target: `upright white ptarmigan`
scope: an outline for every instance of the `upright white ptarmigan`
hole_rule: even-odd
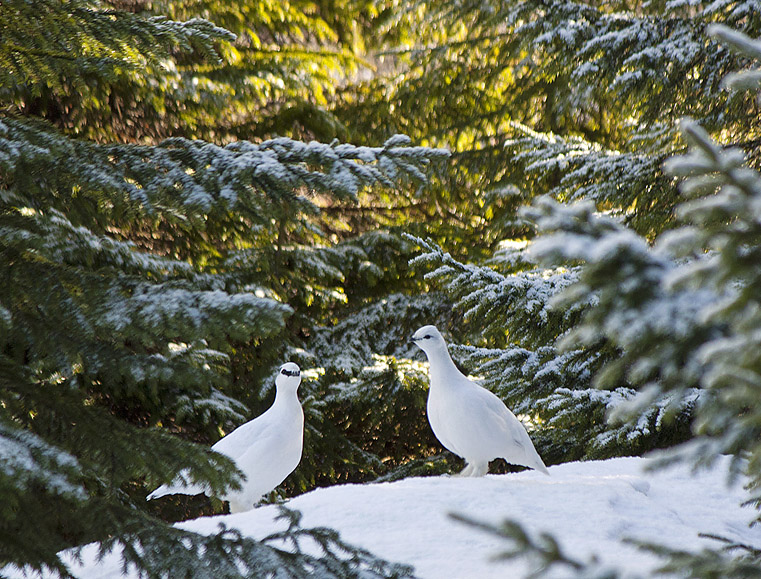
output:
[[[497,458],[504,458],[508,463],[530,467],[549,475],[548,471],[522,424],[498,397],[488,390],[471,381],[459,371],[450,357],[445,340],[435,326],[429,325],[416,330],[411,340],[426,353],[429,363],[430,383],[427,404],[427,415],[433,432],[443,446],[466,461],[466,466],[460,476],[482,476],[487,473],[489,462]]]
[[[234,513],[250,510],[261,497],[275,488],[298,466],[302,455],[304,418],[303,411],[297,396],[297,391],[301,381],[300,370],[296,363],[288,362],[281,367],[275,381],[276,393],[273,405],[257,418],[242,425],[214,444],[211,448],[231,458],[246,477],[240,490],[231,490],[219,498],[229,501],[230,511]],[[147,500],[171,494],[186,494],[191,495],[208,492],[208,487],[174,481],[171,485],[163,485],[148,495]]]

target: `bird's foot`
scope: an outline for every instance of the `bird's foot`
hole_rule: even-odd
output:
[[[485,464],[474,465],[473,469],[470,476],[475,477],[482,477],[486,475],[488,471],[489,465]]]
[[[468,463],[466,466],[457,476],[464,477],[480,477],[485,475],[488,471],[488,464],[480,464],[476,463],[474,464]]]
[[[465,468],[461,471],[453,476],[458,477],[468,477],[472,476],[473,467],[474,466],[470,464],[466,464]]]

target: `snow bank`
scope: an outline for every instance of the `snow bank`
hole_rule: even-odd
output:
[[[565,553],[584,561],[596,553],[601,562],[638,575],[648,575],[660,560],[631,546],[621,544],[622,537],[657,541],[673,547],[694,550],[712,543],[697,534],[707,532],[761,546],[761,529],[748,526],[757,513],[751,508],[739,506],[746,497],[741,485],[726,486],[727,461],[721,459],[713,469],[693,474],[686,465],[650,473],[644,471],[649,459],[621,458],[604,461],[571,463],[550,467],[551,477],[532,471],[473,479],[450,477],[413,478],[391,483],[335,486],[314,491],[288,501],[287,507],[303,512],[303,527],[326,526],[339,530],[344,540],[368,549],[387,560],[413,564],[419,578],[519,577],[531,571],[524,562],[496,562],[490,559],[506,545],[501,540],[452,520],[447,514],[454,512],[495,524],[506,518],[517,520],[529,530],[554,533]],[[220,521],[258,539],[284,527],[284,522],[274,520],[278,513],[276,506],[265,506],[246,513],[197,519],[181,525],[204,534],[216,531]],[[73,574],[90,579],[120,576],[120,558],[112,553],[99,563],[95,561],[96,549],[85,548],[81,564],[70,559]]]

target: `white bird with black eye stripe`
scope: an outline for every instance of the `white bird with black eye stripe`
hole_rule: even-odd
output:
[[[303,441],[304,414],[296,393],[302,379],[299,366],[289,361],[280,368],[275,380],[276,394],[274,402],[268,410],[253,420],[243,424],[213,445],[212,449],[231,458],[246,477],[240,490],[230,490],[220,498],[229,502],[231,513],[250,510],[261,497],[274,489],[298,466],[302,455]],[[187,480],[187,473],[183,472],[173,483],[161,486],[148,495],[147,500],[171,494],[189,494],[210,493],[203,485],[185,484],[181,480]]]
[[[487,473],[490,460],[504,458],[508,463],[525,466],[549,474],[523,425],[496,395],[470,380],[459,371],[450,357],[445,340],[435,326],[427,325],[416,331],[411,340],[426,353],[429,363],[430,384],[427,405],[428,420],[435,435],[445,448],[464,459],[467,463],[460,476],[482,476]]]

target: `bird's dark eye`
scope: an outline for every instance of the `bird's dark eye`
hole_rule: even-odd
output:
[[[424,339],[429,339],[433,337],[430,335],[426,335],[425,334]]]

